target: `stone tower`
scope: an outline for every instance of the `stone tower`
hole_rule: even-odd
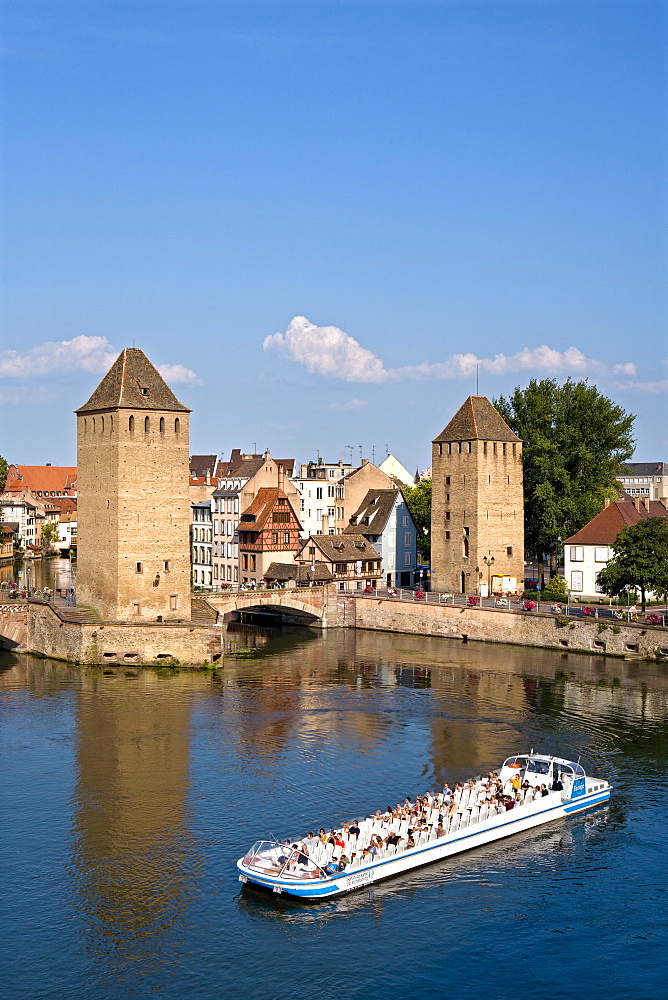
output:
[[[480,583],[500,589],[514,589],[523,587],[524,554],[522,444],[487,398],[470,395],[440,435],[433,442],[432,463],[431,584],[433,591],[478,594]],[[506,577],[505,584],[495,577]]]
[[[94,606],[104,620],[190,619],[189,490],[189,409],[182,405],[141,350],[125,348],[85,405],[77,410],[78,474],[78,535],[77,604]]]

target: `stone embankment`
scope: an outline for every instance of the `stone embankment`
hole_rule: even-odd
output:
[[[521,645],[645,659],[668,658],[668,629],[636,623],[613,622],[591,619],[562,619],[549,614],[431,604],[372,596],[346,598],[345,623],[348,627],[478,641]]]
[[[0,604],[0,649],[10,650],[25,645],[27,637],[28,603],[13,601],[9,603]]]
[[[46,656],[82,664],[170,664],[207,665],[219,662],[222,653],[221,628],[215,624],[207,624],[200,621],[165,623],[104,622],[96,618],[95,613],[83,608],[62,608],[47,602],[31,601],[29,605],[27,630],[29,651]]]

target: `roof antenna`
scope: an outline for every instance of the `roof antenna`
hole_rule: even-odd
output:
[[[134,350],[135,348],[135,338],[133,338],[133,343],[132,345]]]
[[[363,447],[361,444],[357,447],[359,447],[360,455],[360,466],[362,463],[363,459],[362,454],[363,456]]]
[[[476,395],[479,395],[479,365],[477,362],[476,367]]]
[[[352,465],[353,456],[354,446],[349,445],[345,445],[344,447],[350,450],[350,464]]]
[[[387,444],[386,445],[386,455],[388,458],[390,454],[389,452],[389,448]]]
[[[375,464],[375,445],[372,445],[372,464],[376,465]]]

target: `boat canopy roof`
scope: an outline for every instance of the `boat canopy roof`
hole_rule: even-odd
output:
[[[585,772],[582,766],[577,762],[569,761],[565,759],[553,756],[531,753],[521,754],[508,758],[504,763],[504,767],[518,766],[531,772],[548,774],[551,764],[556,763],[560,770],[569,771],[575,774],[584,776]]]

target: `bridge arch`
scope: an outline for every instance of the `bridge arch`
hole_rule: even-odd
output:
[[[226,623],[236,621],[258,624],[278,624],[279,619],[285,623],[318,628],[324,627],[325,621],[326,595],[323,588],[303,590],[280,590],[238,592],[228,595],[206,596],[206,602],[217,611],[219,621]]]

